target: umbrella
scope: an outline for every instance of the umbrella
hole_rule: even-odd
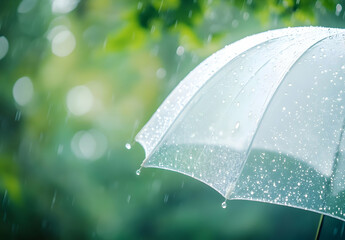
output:
[[[141,166],[167,169],[188,175],[205,183],[216,190],[227,199],[242,199],[279,204],[308,210],[345,220],[345,161],[344,157],[345,143],[344,127],[345,111],[345,30],[316,27],[302,27],[275,30],[262,33],[245,38],[226,47],[212,55],[186,76],[167,98],[136,137],[136,141],[144,147],[146,157]]]

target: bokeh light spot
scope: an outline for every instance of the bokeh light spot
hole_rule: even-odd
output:
[[[53,0],[52,5],[52,12],[55,13],[67,13],[75,9],[77,6],[79,2],[79,0]]]
[[[176,53],[178,56],[182,56],[183,55],[185,50],[183,46],[178,46],[177,51],[176,49]]]
[[[85,114],[90,111],[92,107],[94,102],[94,98],[92,93],[89,88],[83,85],[79,86],[77,86],[73,88],[68,92],[67,97],[67,106],[69,110],[72,114],[80,116]]]
[[[164,68],[160,68],[156,71],[156,75],[159,79],[163,79],[166,75],[166,70]]]
[[[5,57],[7,53],[9,48],[9,44],[7,38],[3,36],[1,36],[0,39],[0,60]]]
[[[106,138],[103,134],[98,131],[94,129],[92,129],[88,131],[80,131],[76,133],[73,137],[71,142],[71,146],[72,150],[76,157],[83,159],[91,160],[95,160],[103,156],[107,148],[108,143]]]
[[[52,40],[52,51],[56,56],[63,57],[67,56],[72,53],[76,46],[76,41],[74,35],[67,29],[65,30],[63,30],[57,33]]]
[[[30,78],[25,76],[17,80],[13,87],[12,94],[13,92],[14,101],[15,99],[16,103],[22,106],[23,106],[30,102],[31,98],[32,100],[34,90],[33,85]]]
[[[17,9],[18,13],[26,13],[32,10],[35,6],[37,2],[37,0],[22,0],[22,1],[19,5]]]

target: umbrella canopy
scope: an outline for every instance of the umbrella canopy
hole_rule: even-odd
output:
[[[227,199],[245,199],[273,203],[311,210],[345,220],[345,161],[343,152],[345,148],[344,132],[345,104],[345,30],[315,27],[302,27],[270,31],[245,38],[226,47],[208,58],[192,71],[172,92],[135,138],[144,147],[146,156],[142,166],[167,169],[185,174],[204,182],[216,190]]]

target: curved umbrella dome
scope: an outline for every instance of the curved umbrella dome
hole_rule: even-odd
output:
[[[167,169],[185,174],[206,183],[228,199],[245,199],[285,205],[314,211],[345,220],[345,161],[343,153],[345,149],[344,121],[345,115],[345,30],[316,27],[302,27],[270,31],[248,37],[234,43],[215,53],[193,70],[171,93],[136,137],[137,141],[144,147],[146,156],[142,166]]]

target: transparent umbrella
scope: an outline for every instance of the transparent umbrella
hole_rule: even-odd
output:
[[[345,220],[345,161],[343,152],[345,148],[344,122],[345,112],[345,30],[313,27],[283,29],[266,32],[245,38],[226,47],[208,58],[192,71],[172,92],[136,137],[137,141],[144,147],[146,156],[142,166],[166,169],[186,174],[205,183],[215,189],[227,199],[244,199],[284,205],[308,210]]]

